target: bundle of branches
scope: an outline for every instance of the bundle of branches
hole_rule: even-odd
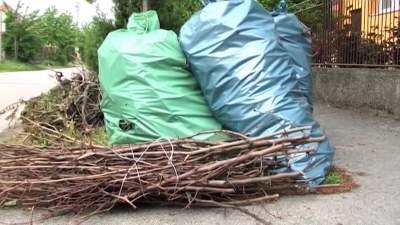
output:
[[[226,131],[209,131],[213,132],[223,132],[231,137],[217,142],[194,140],[193,136],[182,139],[168,140],[157,140],[152,143],[114,147],[89,146],[65,149],[56,147],[42,148],[18,145],[0,144],[0,202],[16,201],[19,205],[25,206],[46,207],[52,212],[52,216],[74,210],[93,209],[86,217],[111,208],[117,203],[122,202],[136,208],[138,203],[147,202],[165,204],[226,207],[237,207],[243,205],[259,203],[266,200],[274,200],[278,198],[277,194],[270,195],[269,190],[279,184],[291,182],[306,171],[297,171],[285,173],[272,173],[276,168],[289,165],[280,165],[278,158],[296,154],[312,153],[316,149],[301,147],[308,142],[321,143],[325,137],[310,138],[307,131],[312,127],[301,127],[253,138],[247,138],[242,135]]]
[[[73,130],[77,129],[88,133],[94,125],[95,126],[102,122],[103,115],[99,107],[100,94],[97,75],[84,69],[82,69],[77,72],[72,74],[69,80],[60,72],[55,71],[54,77],[60,84],[52,89],[48,92],[25,102],[25,107],[21,114],[23,119],[26,118],[56,131]],[[42,130],[38,132],[39,126],[23,125],[24,131],[28,133],[40,133]]]

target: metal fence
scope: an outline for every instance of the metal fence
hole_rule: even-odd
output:
[[[323,1],[314,1],[314,5],[306,4],[307,8],[297,8],[295,13],[301,21],[311,28],[313,39],[313,65],[343,67],[368,67],[377,68],[400,67],[400,0],[325,0]]]

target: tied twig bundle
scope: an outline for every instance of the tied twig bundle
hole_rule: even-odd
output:
[[[158,141],[150,143],[110,148],[106,147],[78,147],[66,149],[59,147],[49,147],[45,149],[29,146],[0,144],[0,203],[16,201],[18,205],[34,207],[44,207],[50,210],[52,216],[76,210],[92,209],[85,219],[96,213],[110,209],[118,203],[126,203],[135,209],[140,202],[194,206],[235,207],[277,199],[279,195],[267,193],[270,188],[281,183],[290,182],[305,172],[299,171],[267,175],[266,170],[272,171],[279,165],[272,160],[267,166],[262,159],[268,157],[287,156],[302,153],[312,153],[315,149],[301,147],[307,143],[318,143],[323,141],[324,137],[310,138],[306,131],[312,127],[301,127],[253,138],[247,138],[241,135],[226,131],[218,131],[230,135],[229,139],[217,142],[194,140],[194,136],[181,139]]]

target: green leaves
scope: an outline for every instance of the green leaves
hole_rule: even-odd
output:
[[[70,14],[62,13],[60,14],[54,6],[47,9],[38,19],[38,26],[42,28],[42,37],[46,45],[52,46],[52,50],[50,53],[50,60],[55,61],[62,63],[66,63],[71,60],[73,55],[79,31]]]
[[[44,43],[40,37],[41,33],[40,34],[41,29],[37,25],[38,15],[38,11],[23,15],[21,18],[18,18],[18,10],[23,6],[19,5],[15,12],[6,12],[7,17],[5,21],[7,28],[2,40],[3,48],[5,51],[7,56],[13,57],[16,60],[23,62],[29,62],[30,59],[36,58],[39,54],[41,50]]]
[[[108,33],[117,29],[114,24],[112,20],[106,18],[105,14],[98,10],[96,17],[93,17],[93,21],[89,24],[85,25],[79,33],[78,38],[78,46],[80,50],[82,58],[87,68],[96,72],[98,71],[98,66],[97,51],[100,46],[108,34]]]
[[[129,18],[133,12],[140,12],[141,10],[141,0],[113,0],[114,6],[114,10],[115,24],[118,29],[121,28],[126,28],[127,23]],[[151,8],[153,8],[153,1],[151,1]],[[168,2],[168,0],[163,1]]]
[[[181,27],[195,12],[199,11],[202,7],[199,1],[195,0],[195,1],[191,0],[187,1],[175,0],[167,0],[169,1],[161,0],[152,0],[151,3],[151,8],[157,11],[160,21],[161,28],[168,30],[173,30],[178,34]]]
[[[72,57],[77,39],[78,29],[74,23],[71,15],[63,13],[60,14],[55,7],[50,7],[41,15],[39,15],[39,11],[23,14],[21,18],[18,18],[17,14],[23,5],[19,5],[15,12],[8,12],[7,17],[5,21],[7,28],[6,32],[3,37],[3,47],[8,57],[12,57],[16,60],[23,62],[28,62],[34,59],[40,58],[46,46],[51,46],[49,49],[49,60],[62,63],[66,63],[73,58]]]

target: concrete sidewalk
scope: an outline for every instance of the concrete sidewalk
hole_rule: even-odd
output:
[[[283,197],[274,203],[266,203],[264,207],[258,206],[247,207],[249,210],[275,225],[283,224],[314,225],[400,225],[400,122],[362,115],[321,105],[316,105],[316,116],[326,130],[329,137],[336,148],[335,164],[357,174],[366,173],[364,176],[354,175],[355,181],[361,184],[360,188],[350,193],[320,196],[312,195],[305,196]],[[235,225],[250,225],[261,224],[249,217],[234,210],[212,209],[191,209],[182,211],[173,216],[169,214],[177,212],[177,208],[151,208],[134,211],[128,210],[117,210],[95,216],[84,224],[99,224],[138,225],[144,224],[155,225],[190,224]],[[9,209],[0,211],[0,222],[8,223],[29,221],[29,212],[18,209]],[[65,224],[69,217],[58,217],[46,221],[42,224]]]

